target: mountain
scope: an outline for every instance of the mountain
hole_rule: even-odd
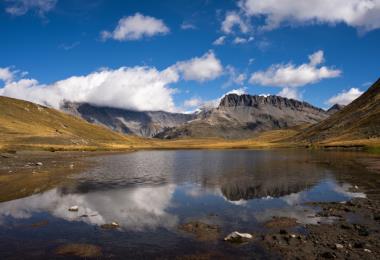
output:
[[[343,141],[347,141],[376,138],[380,137],[380,78],[363,94],[358,98],[341,110],[337,112],[327,119],[315,125],[310,127],[293,138],[296,141],[303,141],[311,143]]]
[[[86,148],[91,149],[95,148],[130,147],[130,145],[141,143],[137,138],[127,137],[103,127],[94,125],[76,117],[64,113],[57,110],[29,102],[6,97],[0,96],[0,149],[36,148],[49,149],[82,149]]]
[[[304,124],[313,124],[321,121],[325,119],[329,116],[326,111],[304,102],[272,95],[271,96],[245,95],[230,94],[222,98],[218,107],[204,115],[177,127],[166,129],[154,137],[168,139],[184,137],[194,137],[198,138],[213,137],[218,137],[235,139],[240,138],[249,138],[256,133],[268,130],[287,128]]]
[[[65,102],[61,108],[61,110],[82,118],[89,122],[105,126],[115,131],[127,134],[132,134],[144,137],[151,137],[162,131],[166,128],[178,126],[186,122],[195,118],[194,114],[171,113],[162,111],[137,111],[107,107],[97,106],[86,103],[77,103]]]
[[[330,116],[331,115],[341,110],[345,107],[344,105],[336,104],[335,104],[327,110],[327,112]]]

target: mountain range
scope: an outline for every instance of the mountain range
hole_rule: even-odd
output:
[[[209,137],[218,137],[235,139],[251,137],[253,134],[267,130],[282,129],[304,124],[313,124],[325,119],[342,108],[337,105],[327,111],[313,106],[308,103],[276,96],[258,96],[230,94],[222,98],[218,107],[210,109],[203,109],[191,114],[172,113],[161,111],[137,111],[91,105],[87,103],[74,103],[66,102],[62,105],[61,110],[84,119],[89,122],[102,125],[119,132],[126,134],[132,134],[144,137],[154,137],[164,139],[168,139],[188,137],[202,138]]]

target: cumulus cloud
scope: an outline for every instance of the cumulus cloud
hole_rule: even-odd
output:
[[[283,25],[313,24],[320,23],[324,23],[333,25],[339,23],[344,23],[349,26],[357,28],[360,30],[368,31],[380,28],[380,0],[314,0],[311,4],[309,1],[287,0],[240,0],[239,6],[247,16],[265,17],[265,24],[262,28],[266,30],[271,30]]]
[[[220,76],[223,72],[223,67],[219,59],[218,60],[213,51],[210,51],[200,57],[196,57],[189,60],[176,63],[172,68],[182,74],[185,80],[195,80],[201,82],[214,79]]]
[[[0,95],[26,100],[40,104],[51,106],[55,108],[59,108],[63,101],[82,102],[86,102],[97,105],[144,111],[151,110],[178,111],[173,100],[173,96],[177,91],[169,86],[179,81],[180,79],[200,81],[201,82],[214,79],[223,73],[223,68],[220,61],[216,58],[214,52],[210,51],[200,57],[198,57],[185,61],[179,62],[161,71],[155,68],[142,66],[130,67],[123,67],[116,69],[102,69],[91,73],[87,75],[70,77],[47,85],[39,83],[36,79],[30,78],[26,78],[16,79],[15,74],[23,76],[22,73],[6,68],[0,68],[0,80],[4,81],[4,85],[0,90]]]
[[[340,76],[341,72],[340,70],[331,68],[324,66],[320,66],[324,61],[324,56],[323,51],[317,51],[317,52],[309,56],[309,63],[302,64],[296,67],[293,63],[281,64],[277,64],[270,66],[266,71],[260,71],[253,73],[250,79],[250,83],[255,83],[266,86],[285,87],[289,88],[294,87],[300,87],[308,84],[315,83],[323,79],[334,78]]]
[[[224,87],[228,87],[234,85],[240,86],[244,85],[245,81],[246,81],[247,77],[245,73],[239,73],[233,66],[229,65],[227,67],[226,65],[225,73],[229,76],[228,81],[222,86]]]
[[[5,68],[0,68],[0,79],[1,81],[8,82],[12,80],[14,76],[14,74],[11,70],[11,69],[7,67]]]
[[[326,103],[330,105],[338,104],[343,105],[347,105],[357,98],[363,94],[363,91],[362,91],[357,88],[352,88],[347,91],[343,91],[340,93],[330,98]]]
[[[213,45],[223,45],[225,42],[226,36],[220,36],[220,37],[216,39],[213,43]]]
[[[234,28],[238,28],[242,33],[247,33],[249,30],[249,24],[245,21],[243,19],[237,12],[233,12],[233,11],[227,13],[224,20],[223,21],[221,27],[221,29],[224,33],[229,34],[233,33]]]
[[[154,18],[155,17],[145,16],[137,12],[136,14],[120,19],[116,28],[112,31],[101,31],[101,37],[103,40],[112,39],[120,41],[134,40],[138,40],[144,37],[151,37],[155,35],[163,35],[169,33],[169,29],[162,20]]]
[[[291,99],[301,100],[302,98],[301,94],[298,91],[298,89],[292,88],[284,88],[276,95],[283,97]]]
[[[55,8],[56,4],[57,4],[57,0],[8,0],[6,1],[7,5],[5,11],[10,14],[16,16],[21,16],[32,10],[36,12],[39,16],[43,16],[48,12]]]
[[[4,87],[0,90],[0,95],[17,98],[51,106],[56,108],[60,107],[62,101],[65,100],[76,102],[88,102],[97,105],[102,105],[121,108],[140,110],[161,110],[172,111],[176,108],[172,97],[174,90],[168,85],[179,80],[178,73],[169,69],[160,71],[154,68],[142,67],[122,67],[114,70],[106,69],[94,72],[84,76],[75,76],[47,85],[40,84],[36,79],[22,79],[17,81],[7,82]]]
[[[194,97],[190,99],[184,101],[184,107],[188,108],[192,108],[201,106],[204,102],[201,98]]]

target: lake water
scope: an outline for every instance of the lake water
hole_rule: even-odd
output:
[[[75,176],[70,184],[24,198],[6,202],[0,204],[0,259],[39,258],[62,258],[55,254],[57,247],[70,243],[84,243],[101,246],[103,258],[123,259],[130,258],[169,258],[196,255],[211,255],[215,253],[227,256],[246,256],[259,258],[276,257],[253,243],[239,246],[227,244],[221,238],[235,230],[248,233],[267,232],[263,224],[274,216],[285,216],[294,218],[304,224],[330,220],[319,219],[315,215],[318,209],[304,204],[308,202],[333,201],[345,201],[355,197],[363,197],[367,195],[360,192],[351,192],[354,185],[370,185],[372,175],[358,164],[352,164],[352,159],[358,158],[356,153],[294,151],[290,150],[268,151],[234,150],[220,151],[143,151],[90,158],[96,166],[81,174]],[[220,227],[220,239],[205,241],[199,240],[193,235],[180,230],[178,226],[191,221],[199,221]],[[107,230],[100,226],[117,221],[121,228]],[[67,211],[72,205],[77,205],[80,209],[76,212]]]

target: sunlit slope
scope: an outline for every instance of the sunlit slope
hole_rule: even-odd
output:
[[[56,110],[28,102],[6,97],[0,96],[0,148],[22,148],[67,149],[87,149],[108,148],[112,149],[123,148],[129,148],[135,144],[143,146],[148,142],[140,138],[125,136],[112,131],[103,127],[91,124],[83,120]]]
[[[362,143],[367,145],[372,143],[377,144],[379,143],[380,131],[380,78],[361,96],[343,109],[325,120],[303,131],[293,139],[296,141],[301,141],[311,143],[328,143],[332,144],[337,143],[348,143],[346,144]]]

